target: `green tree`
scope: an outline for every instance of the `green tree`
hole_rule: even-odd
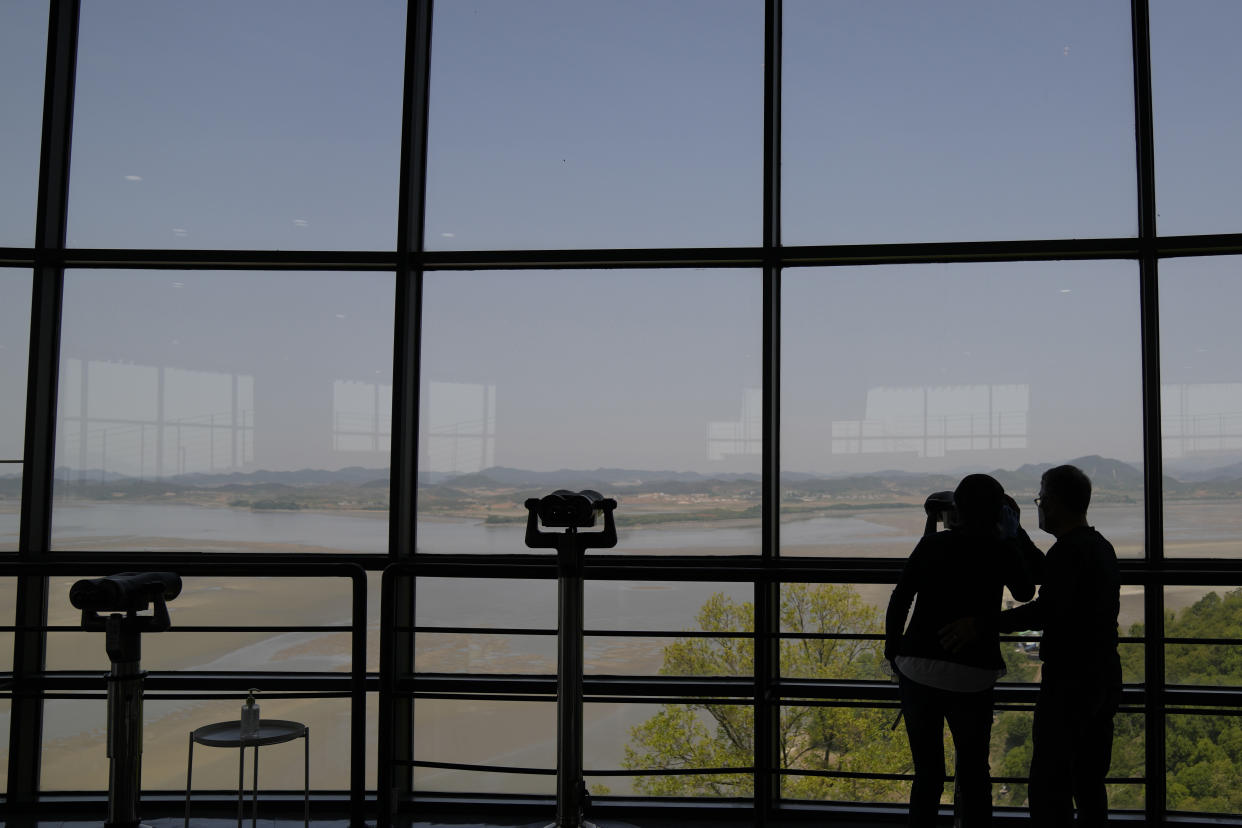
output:
[[[912,770],[904,728],[893,729],[894,710],[788,704],[782,707],[779,728],[781,767],[790,770],[907,773]],[[622,765],[630,770],[748,767],[753,763],[754,725],[749,705],[666,704],[654,717],[632,729]],[[789,633],[878,635],[883,629],[879,613],[847,585],[788,584],[781,589],[781,629]],[[781,674],[787,677],[841,680],[885,678],[881,641],[862,638],[791,638],[780,641]],[[665,648],[661,674],[678,676],[752,675],[754,652],[750,638],[681,638]],[[909,783],[881,780],[787,775],[783,778],[782,794],[789,798],[905,801]],[[640,792],[653,795],[746,796],[752,793],[751,774],[699,774],[671,776],[639,776],[635,786]],[[753,633],[753,606],[716,593],[703,605],[696,617],[697,630],[722,634]]]

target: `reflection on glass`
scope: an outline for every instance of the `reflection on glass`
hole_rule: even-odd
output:
[[[395,245],[404,46],[405,4],[385,0],[356,8],[329,4],[309,6],[288,0],[255,6],[240,0],[203,6],[126,1],[83,5],[74,114],[73,167],[68,231],[70,247],[232,248],[237,249],[392,249]]]
[[[368,388],[372,404],[391,383],[393,278],[390,274],[162,272],[76,272],[66,274],[59,406],[53,542],[58,548],[292,552],[306,554],[328,551],[384,553],[387,549],[388,422],[367,409],[362,424],[351,407],[362,402],[340,388]]]
[[[1242,226],[1242,213],[1236,195],[1242,180],[1242,170],[1234,149],[1242,139],[1242,109],[1233,93],[1232,79],[1242,72],[1242,60],[1232,34],[1242,23],[1242,9],[1237,4],[1218,0],[1153,0],[1150,5],[1152,77],[1158,229],[1162,235],[1234,233]]]
[[[1071,461],[1095,481],[1090,519],[1124,557],[1143,555],[1143,496],[1137,271],[1126,262],[1086,262],[896,266],[790,270],[784,274],[782,292],[782,554],[906,557],[925,528],[922,504],[929,493],[954,488],[965,471],[995,472],[1023,510],[1024,524],[1044,550],[1054,539],[1038,530],[1032,498],[1038,493],[1040,466]]]
[[[983,0],[944,5],[789,0],[784,5],[783,126],[783,241],[793,244],[814,244],[1133,236],[1136,230],[1133,92],[1129,2],[1117,0],[1089,4],[1060,0],[1032,5],[999,5]]]
[[[674,3],[640,0],[619,4],[584,4],[566,0],[541,0],[516,4],[491,0],[481,3],[440,3],[435,8],[429,123],[427,245],[439,249],[592,248],[750,245],[759,244],[762,162],[763,7],[743,0],[697,0]]]
[[[892,728],[896,712],[892,707],[870,708],[790,705],[781,709],[782,749],[781,768],[789,773],[782,774],[781,795],[785,799],[818,800],[828,799],[851,802],[908,802],[910,782],[901,780],[814,776],[797,773],[801,771],[883,773],[911,773],[909,745],[904,727]]]
[[[1214,716],[1170,714],[1166,723],[1166,807],[1173,811],[1226,813],[1242,811],[1242,731],[1242,718],[1234,716]]]
[[[543,702],[520,702],[465,699],[415,699],[414,759],[421,761],[555,769],[556,704]],[[419,791],[486,793],[554,793],[555,775],[514,774],[415,767],[414,786]]]
[[[586,771],[622,768],[636,772],[634,778],[618,777],[618,785],[631,784],[632,788],[613,791],[653,796],[744,797],[753,795],[753,777],[750,773],[702,774],[684,774],[663,776],[641,775],[641,771],[683,769],[751,768],[754,762],[754,725],[753,708],[743,704],[722,704],[691,701],[686,703],[650,704],[593,704],[585,706],[584,719],[584,766]],[[614,786],[610,779],[599,779],[601,784]]]
[[[0,89],[0,111],[7,113],[0,121],[0,145],[5,149],[0,155],[0,246],[29,247],[35,244],[35,210],[37,196],[46,51],[49,13],[47,0],[10,0],[0,6],[0,77],[7,79]]]
[[[1236,557],[1242,537],[1242,380],[1236,356],[1242,340],[1228,310],[1231,303],[1242,301],[1242,284],[1238,279],[1242,257],[1212,257],[1200,259],[1170,259],[1160,263],[1161,418],[1164,485],[1165,554],[1171,557]]]
[[[525,498],[563,488],[592,488],[619,500],[617,554],[758,553],[759,545],[760,458],[753,390],[761,386],[759,281],[755,272],[646,271],[562,272],[530,273],[430,273],[425,280],[418,509],[418,552],[524,553]]]

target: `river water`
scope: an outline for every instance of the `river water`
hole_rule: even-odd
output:
[[[200,549],[222,551],[259,551],[385,553],[388,547],[388,525],[385,513],[265,512],[168,504],[60,504],[54,514],[54,547],[59,550],[125,550]],[[419,625],[555,629],[555,583],[541,580],[461,579],[421,578],[417,599]],[[673,632],[695,628],[695,614],[708,598],[721,591],[739,602],[751,600],[750,584],[682,582],[594,581],[586,584],[587,629]],[[799,554],[903,555],[917,543],[922,511],[913,506],[793,521],[781,525],[782,547]],[[755,554],[760,550],[758,526],[683,524],[620,530],[616,553]],[[432,661],[421,669],[506,671],[507,666],[527,659],[555,670],[551,637],[510,636],[497,655],[475,637],[466,647],[461,636],[422,636]],[[318,652],[315,633],[286,633],[244,642],[204,659],[187,661],[180,669],[267,669],[264,661],[277,652],[301,647],[296,658],[284,661],[278,669],[341,670],[345,665],[339,652]],[[488,526],[476,520],[420,519],[417,530],[419,552],[472,554],[526,552],[523,524]],[[1166,536],[1170,543],[1224,543],[1225,555],[1242,534],[1238,510],[1227,504],[1171,504],[1166,514]],[[615,766],[618,739],[653,711],[644,706],[599,710],[586,734],[602,764]],[[1092,509],[1093,523],[1126,555],[1141,552],[1143,540],[1142,509],[1134,504],[1102,504]],[[651,673],[659,666],[660,638],[646,640],[650,655],[617,649],[623,639],[597,638],[588,642],[589,672],[623,672],[641,661]],[[62,704],[46,723],[48,740],[98,736],[98,706]],[[17,543],[16,514],[0,514],[0,549],[13,549]],[[339,606],[327,616],[308,621],[304,615],[289,623],[339,624],[348,622]],[[881,585],[860,590],[866,600],[881,607],[889,588]],[[8,727],[8,705],[0,709],[0,741]],[[1046,548],[1052,539],[1031,527],[1035,542]],[[371,607],[371,635],[377,635],[375,607]],[[190,707],[176,702],[160,715]],[[251,623],[246,620],[220,619],[218,623]]]

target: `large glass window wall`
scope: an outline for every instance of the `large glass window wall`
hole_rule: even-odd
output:
[[[888,593],[924,527],[923,499],[972,471],[993,472],[1017,499],[1038,546],[1032,500],[1044,467],[1074,461],[1096,482],[1091,517],[1121,558],[1123,695],[1109,784],[1110,805],[1158,823],[1168,815],[1237,815],[1238,629],[1241,449],[1233,320],[1242,251],[1228,86],[1240,13],[1231,3],[1143,1],[1005,8],[979,1],[952,10],[782,0],[606,5],[475,0],[400,3],[182,7],[81,3],[16,2],[0,11],[0,64],[8,71],[0,146],[0,608],[0,763],[7,806],[104,789],[105,648],[66,601],[74,579],[141,567],[184,571],[170,632],[148,635],[145,790],[180,792],[187,732],[234,716],[249,687],[259,687],[264,714],[312,725],[312,787],[367,816],[366,794],[444,808],[522,794],[531,809],[550,807],[557,755],[557,569],[553,554],[525,547],[526,500],[556,489],[594,489],[619,500],[617,547],[590,551],[585,563],[583,770],[597,807],[631,815],[676,796],[707,813],[752,814],[786,806],[881,819],[907,798],[912,769],[879,645]],[[1007,636],[991,756],[996,806],[1025,809],[1039,635]],[[271,757],[264,784],[297,789],[301,757]],[[202,787],[229,789],[233,762],[203,756]]]

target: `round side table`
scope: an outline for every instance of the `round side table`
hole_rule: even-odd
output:
[[[185,827],[189,828],[191,800],[191,784],[194,746],[196,742],[206,747],[239,748],[238,787],[238,828],[242,826],[244,795],[244,760],[246,747],[253,747],[252,828],[257,827],[258,750],[259,746],[279,744],[300,738],[304,739],[304,823],[309,828],[309,726],[298,722],[276,719],[261,719],[257,733],[252,736],[242,737],[240,721],[230,721],[211,724],[193,730],[189,737],[189,755],[187,769]]]

